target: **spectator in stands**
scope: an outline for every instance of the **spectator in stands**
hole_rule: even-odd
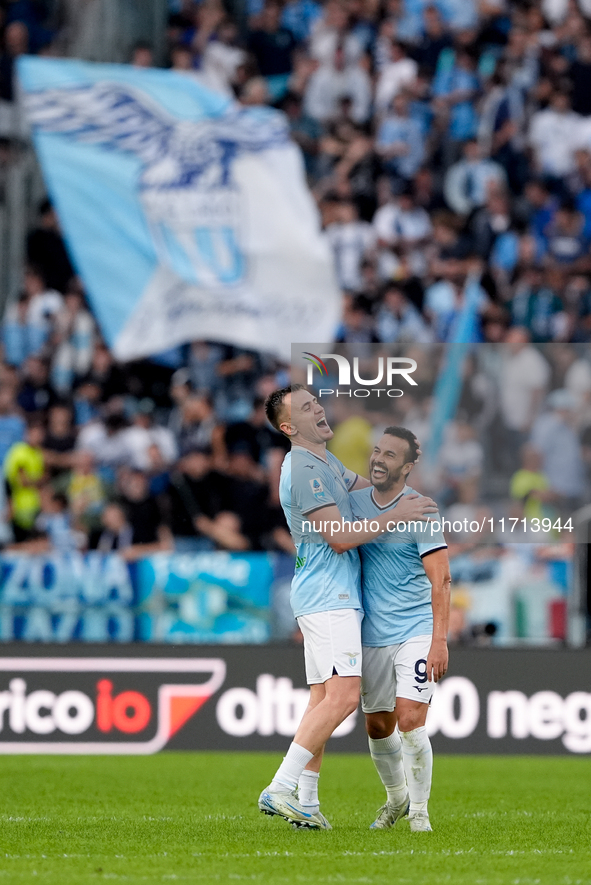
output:
[[[526,328],[516,326],[509,330],[505,338],[508,352],[503,361],[500,382],[500,411],[502,423],[497,429],[501,433],[494,450],[495,454],[508,471],[513,472],[519,467],[519,452],[528,439],[532,427],[546,394],[550,380],[550,368],[547,361],[537,349],[530,344],[530,332]]]
[[[269,491],[260,469],[249,452],[247,444],[235,443],[233,450],[229,451],[224,493],[226,511],[232,514],[237,521],[236,525],[242,535],[246,540],[248,549],[259,550],[264,549],[264,536],[274,528],[270,524],[270,515],[267,505]]]
[[[518,280],[514,289],[514,296],[509,304],[512,324],[527,329],[533,342],[548,342],[558,339],[564,327],[564,321],[566,317],[563,303],[556,293],[545,284],[545,278],[544,269],[536,264],[525,268]]]
[[[357,208],[352,200],[343,200],[338,202],[335,221],[327,226],[326,231],[327,237],[333,251],[338,282],[342,289],[353,291],[357,291],[362,287],[361,269],[363,261],[375,244],[375,235],[371,224],[359,220]]]
[[[126,434],[126,441],[131,451],[131,462],[134,467],[147,473],[164,473],[176,459],[178,454],[176,441],[171,430],[156,424],[154,420],[155,403],[147,398],[138,402],[136,406],[132,424]]]
[[[5,27],[3,38],[3,50],[0,56],[0,99],[11,102],[14,98],[15,60],[29,51],[29,31],[26,24],[21,21],[13,21]]]
[[[522,450],[522,463],[520,468],[510,479],[510,494],[513,499],[520,502],[522,506],[522,514],[530,521],[535,518],[541,519],[546,516],[555,515],[550,509],[549,504],[554,496],[550,489],[547,478],[542,471],[542,458],[540,452],[531,445],[525,445]]]
[[[418,72],[417,62],[408,57],[406,50],[402,43],[393,40],[391,44],[389,62],[382,68],[376,84],[375,99],[376,110],[378,114],[383,114],[391,104],[392,100],[416,79]]]
[[[568,390],[561,389],[550,392],[546,402],[547,410],[534,421],[530,441],[534,449],[540,453],[542,461],[542,470],[548,481],[549,487],[555,496],[554,501],[562,516],[566,519],[572,516],[573,512],[581,506],[586,494],[585,472],[580,441],[574,429],[577,405],[576,399]]]
[[[590,269],[588,258],[590,239],[585,218],[582,212],[578,211],[573,200],[565,198],[557,209],[553,217],[544,230],[548,260],[571,271]]]
[[[36,416],[29,418],[24,441],[15,443],[9,450],[4,461],[4,475],[8,484],[10,495],[10,512],[15,542],[29,540],[34,533],[34,524],[41,505],[39,490],[46,479],[45,464],[42,446],[44,441],[45,429],[40,419]]]
[[[379,342],[374,326],[371,311],[371,306],[364,296],[347,299],[344,309],[342,322],[337,333],[336,339],[337,343],[358,344],[375,344]]]
[[[575,151],[580,145],[580,116],[572,111],[569,95],[562,91],[556,91],[552,94],[548,108],[536,111],[532,116],[528,136],[530,146],[533,149],[537,173],[551,177],[556,180],[573,172]]]
[[[69,395],[76,381],[87,375],[91,368],[96,337],[96,324],[89,310],[85,307],[83,290],[79,281],[74,277],[68,285],[63,301],[63,305],[54,316],[52,344],[54,348],[51,374],[53,386],[62,395]]]
[[[208,394],[204,393],[191,394],[182,405],[182,420],[177,439],[178,448],[181,456],[194,449],[208,446],[212,448],[215,462],[219,464],[224,462],[225,454],[223,439],[223,427],[217,418],[214,410],[212,398]]]
[[[22,382],[17,400],[19,406],[25,413],[46,412],[48,408],[56,402],[57,396],[51,385],[49,377],[49,367],[47,361],[38,356],[30,356],[25,363]]]
[[[309,78],[304,97],[304,109],[309,116],[320,123],[327,123],[337,118],[344,98],[350,100],[350,119],[357,124],[365,124],[369,117],[371,106],[371,80],[368,73],[357,61],[348,64],[343,46],[339,45],[330,61],[321,65]]]
[[[451,422],[447,429],[447,437],[441,450],[439,462],[441,471],[444,494],[444,500],[448,505],[459,499],[459,488],[468,480],[476,483],[476,492],[483,467],[484,455],[482,445],[476,438],[476,431],[464,416],[460,415],[455,421]]]
[[[68,283],[75,274],[65,247],[57,215],[49,199],[44,199],[39,206],[39,221],[37,227],[28,235],[26,247],[27,259],[31,266],[38,267],[48,287],[64,293]]]
[[[188,451],[178,462],[177,468],[171,471],[169,492],[170,524],[176,551],[180,553],[189,553],[215,549],[215,541],[200,529],[209,527],[209,523],[199,519],[203,516],[211,522],[223,509],[224,498],[223,479],[220,474],[212,470],[212,452],[210,447],[205,446]]]
[[[416,205],[413,186],[406,186],[402,193],[392,198],[375,213],[373,224],[380,250],[379,257],[379,268],[382,279],[418,276],[424,275],[426,269],[424,248],[430,239],[432,231],[431,222],[427,213],[422,207]]]
[[[154,53],[152,44],[146,41],[138,41],[133,48],[130,61],[131,65],[137,68],[141,68],[148,69],[154,67]]]
[[[468,215],[475,209],[484,205],[490,193],[490,184],[505,185],[506,177],[502,166],[485,156],[477,140],[473,139],[466,142],[463,149],[463,158],[449,168],[445,178],[444,192],[447,203],[452,210],[459,215]]]
[[[26,426],[25,422],[16,406],[13,389],[7,386],[0,386],[0,463],[4,464],[6,456],[11,447],[17,443],[22,442],[25,436]]]
[[[95,385],[99,391],[99,401],[104,404],[116,397],[123,397],[127,392],[126,380],[124,371],[118,366],[106,345],[98,340],[93,347],[91,364],[88,372],[81,377],[77,383],[78,390],[87,385]]]
[[[246,52],[239,46],[239,36],[238,29],[233,21],[227,19],[222,22],[205,47],[201,59],[201,70],[208,84],[220,91],[230,93],[232,88],[239,85],[241,70],[244,66],[247,58]]]
[[[460,44],[455,50],[452,64],[439,69],[433,82],[434,107],[438,127],[444,134],[445,153],[447,157],[455,159],[460,143],[473,138],[477,132],[478,120],[475,103],[481,85],[473,54]]]
[[[45,462],[49,472],[53,475],[59,474],[61,471],[71,469],[73,461],[73,453],[76,443],[76,435],[74,427],[72,410],[68,403],[57,403],[49,409],[47,427],[43,446]]]
[[[395,284],[385,286],[381,307],[376,316],[376,327],[379,338],[383,343],[404,342],[431,343],[432,335],[423,317],[407,296],[401,287]]]
[[[396,188],[400,189],[401,183],[410,181],[417,173],[425,157],[425,148],[423,132],[419,121],[410,116],[408,96],[403,92],[399,92],[392,100],[392,110],[383,119],[378,130],[376,140],[376,151],[383,160],[385,169],[394,179]]]
[[[36,540],[35,548],[28,551],[38,553],[52,551],[62,554],[70,553],[85,546],[87,539],[85,534],[74,529],[72,525],[72,515],[68,508],[69,504],[68,499],[64,494],[57,492],[49,485],[44,485],[40,491],[41,510],[35,521],[35,529],[39,536]],[[22,544],[19,551],[24,552]]]
[[[265,78],[272,102],[280,100],[286,93],[289,79],[292,69],[292,54],[296,45],[296,41],[291,31],[281,25],[282,6],[275,0],[266,0],[263,10],[259,18],[259,27],[250,33],[248,39],[248,49],[255,57],[260,74]]]
[[[90,533],[99,527],[101,512],[107,500],[107,489],[103,480],[98,474],[94,457],[91,451],[80,450],[74,453],[72,470],[55,482],[55,486],[66,494],[71,512],[78,527]]]
[[[48,288],[41,269],[30,265],[25,271],[24,282],[24,290],[28,298],[27,309],[27,321],[29,340],[29,353],[38,354],[48,339],[54,318],[63,306],[63,299],[61,294],[56,290]]]
[[[140,470],[132,469],[122,471],[119,485],[122,493],[121,502],[127,517],[128,523],[132,531],[131,542],[133,547],[125,552],[126,558],[136,558],[153,553],[171,551],[173,547],[172,536],[170,530],[164,521],[161,507],[156,497],[150,493],[149,483],[147,475]]]

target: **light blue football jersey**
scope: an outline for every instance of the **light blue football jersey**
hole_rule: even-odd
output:
[[[321,520],[323,508],[336,504],[343,519],[352,520],[352,515],[349,488],[353,488],[358,476],[347,470],[337,458],[327,451],[327,461],[299,446],[294,446],[284,459],[279,487],[280,499],[296,549],[296,564],[290,598],[295,617],[338,609],[361,609],[360,568],[359,556],[356,549],[339,554],[332,550],[321,534],[308,525]]]
[[[447,547],[442,531],[432,533],[429,523],[423,522],[402,532],[385,533],[359,548],[362,568],[362,599],[365,615],[362,625],[362,644],[371,647],[382,647],[398,644],[415,636],[431,634],[433,626],[431,599],[431,584],[425,573],[421,557],[430,552]],[[403,492],[392,502],[382,507],[375,502],[372,487],[354,491],[350,496],[352,509],[356,519],[372,519],[393,508],[404,494],[418,494],[406,485]],[[434,513],[432,519],[440,519]]]

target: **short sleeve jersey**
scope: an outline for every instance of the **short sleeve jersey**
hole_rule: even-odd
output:
[[[360,570],[359,556],[356,549],[337,554],[314,527],[319,528],[323,509],[335,504],[344,520],[352,520],[349,489],[353,488],[358,476],[350,471],[330,452],[326,452],[327,461],[301,447],[294,446],[283,462],[280,483],[280,499],[296,549],[296,566],[291,591],[291,603],[295,617],[338,609],[361,609]]]
[[[365,615],[362,625],[362,645],[370,647],[382,647],[399,644],[413,637],[432,633],[433,624],[431,597],[431,585],[423,566],[422,558],[430,553],[447,547],[443,533],[430,523],[417,521],[408,523],[405,531],[386,532],[359,548],[362,568],[362,599]],[[361,489],[351,494],[351,505],[355,519],[372,519],[393,508],[403,495],[417,493],[406,486],[399,496],[383,507],[375,502],[372,488]],[[433,519],[438,522],[439,514],[433,514]]]

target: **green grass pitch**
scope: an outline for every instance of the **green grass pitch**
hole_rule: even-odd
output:
[[[323,810],[334,826],[333,832],[295,831],[282,820],[257,813],[256,800],[280,760],[276,754],[226,753],[171,753],[147,757],[0,757],[0,883],[128,883],[220,882],[289,883],[318,883],[498,885],[577,885],[591,882],[591,760],[582,758],[524,757],[436,757],[433,795],[430,806],[433,834],[410,834],[406,820],[390,831],[367,831],[383,795],[369,757],[328,755],[320,781]]]

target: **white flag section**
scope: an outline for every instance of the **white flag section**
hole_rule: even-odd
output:
[[[104,336],[118,358],[127,360],[153,355],[175,345],[204,338],[270,352],[290,361],[292,341],[307,340],[312,329],[315,340],[333,340],[341,306],[330,249],[321,231],[317,211],[306,184],[299,149],[290,141],[286,118],[270,108],[244,108],[202,87],[194,78],[176,72],[24,56],[19,61],[19,75],[24,94],[25,107],[50,194],[56,206],[70,251],[82,276]]]

